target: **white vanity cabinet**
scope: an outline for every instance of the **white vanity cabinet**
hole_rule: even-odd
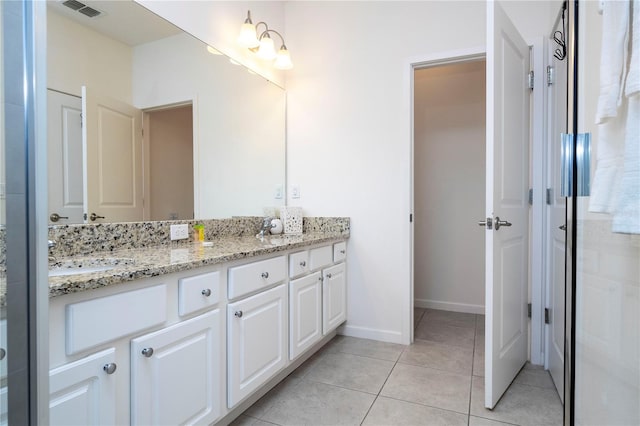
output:
[[[209,424],[219,417],[221,398],[218,385],[221,380],[219,345],[223,338],[220,332],[220,310],[217,309],[202,315],[132,340],[131,345],[131,425],[142,425]]]
[[[343,262],[323,270],[323,333],[326,334],[336,328],[346,320],[346,268]]]
[[[49,401],[50,413],[50,425],[66,426],[71,425],[110,425],[115,424],[116,400],[116,377],[117,366],[115,358],[115,349],[111,348],[54,369],[50,371],[50,397]]]
[[[290,281],[289,288],[290,313],[289,336],[289,355],[291,360],[293,360],[310,348],[323,337],[322,310],[322,276],[320,272],[316,272],[310,275]]]
[[[261,386],[285,366],[288,360],[287,355],[288,310],[286,285],[282,284],[274,288],[262,292],[250,297],[229,304],[227,308],[228,380],[228,407],[232,408],[243,399]]]

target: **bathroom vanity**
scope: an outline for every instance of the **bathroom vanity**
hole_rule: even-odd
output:
[[[108,269],[50,277],[50,390],[51,424],[131,424],[160,425],[228,423],[332,338],[346,318],[346,280],[347,230],[267,237],[261,240],[252,235],[214,238],[211,248],[195,243],[124,249],[92,254],[83,258],[101,259]],[[59,264],[73,264],[84,256],[56,259]]]

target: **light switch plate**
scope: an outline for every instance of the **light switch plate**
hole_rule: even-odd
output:
[[[300,186],[298,185],[292,185],[291,188],[291,197],[294,199],[299,199],[300,197]]]
[[[181,239],[185,239],[188,238],[188,225],[186,224],[179,224],[175,225],[171,225],[170,228],[170,238],[172,241]]]

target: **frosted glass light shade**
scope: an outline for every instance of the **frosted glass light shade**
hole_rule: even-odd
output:
[[[240,33],[237,42],[242,46],[248,48],[254,48],[260,46],[260,41],[257,39],[255,26],[251,23],[244,23],[241,27]]]
[[[273,66],[277,69],[286,70],[293,68],[293,65],[291,60],[289,51],[283,46],[278,52]]]
[[[266,36],[261,39],[258,52],[257,51],[257,55],[260,59],[267,60],[271,60],[276,57],[276,53],[273,40],[270,37]]]

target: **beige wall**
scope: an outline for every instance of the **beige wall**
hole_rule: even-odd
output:
[[[81,97],[81,86],[85,85],[102,94],[130,104],[132,95],[132,49],[128,46],[87,28],[48,9],[47,14],[47,82],[48,88]]]
[[[150,220],[192,219],[194,202],[193,179],[193,126],[192,105],[182,107],[156,111],[148,113],[145,118],[149,120],[148,127],[150,188]]]
[[[415,236],[414,293],[416,306],[479,313],[484,313],[484,229],[476,225],[485,215],[485,60],[423,69],[415,71],[414,90],[414,189]]]

